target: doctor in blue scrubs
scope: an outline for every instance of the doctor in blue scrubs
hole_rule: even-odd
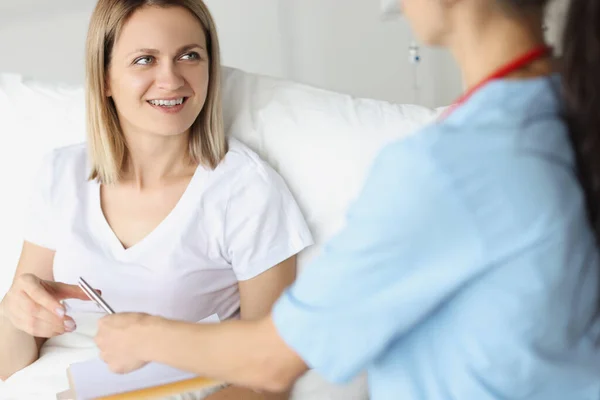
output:
[[[118,314],[102,318],[96,339],[103,358],[115,372],[128,372],[154,360],[220,380],[265,391],[284,391],[310,367],[332,382],[344,382],[367,370],[372,400],[526,399],[545,400],[600,400],[600,276],[597,244],[600,228],[600,0],[571,0],[560,65],[553,63],[552,52],[544,43],[542,19],[547,0],[404,0],[403,11],[420,40],[428,44],[447,47],[460,65],[468,91],[438,120],[418,134],[390,145],[377,156],[362,192],[350,208],[345,227],[281,297],[269,318],[258,321],[233,321],[211,326],[200,326],[139,314]]]

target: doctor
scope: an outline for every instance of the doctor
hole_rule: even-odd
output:
[[[402,8],[418,37],[427,44],[448,47],[459,64],[469,89],[443,117],[416,136],[390,145],[377,157],[363,191],[349,211],[346,226],[325,248],[320,256],[280,298],[269,317],[256,322],[234,321],[208,327],[182,323],[141,314],[118,314],[101,319],[97,341],[103,358],[116,372],[128,372],[154,360],[206,376],[257,389],[284,390],[310,367],[334,382],[344,382],[367,369],[372,400],[391,399],[517,399],[570,400],[597,399],[600,388],[599,258],[597,249],[600,215],[600,1],[572,0],[564,37],[562,77],[554,69],[551,50],[544,43],[542,21],[546,0],[405,0]]]

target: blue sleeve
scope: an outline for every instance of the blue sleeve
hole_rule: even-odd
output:
[[[425,318],[443,301],[481,271],[482,244],[473,216],[453,189],[453,184],[437,166],[426,150],[409,143],[398,142],[389,146],[377,157],[361,193],[348,212],[345,228],[325,246],[321,255],[301,273],[297,281],[276,304],[273,311],[273,318],[278,331],[285,342],[300,355],[309,366],[331,381],[344,382],[361,372],[380,356],[389,345]]]

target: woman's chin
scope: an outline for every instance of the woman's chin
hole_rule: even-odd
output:
[[[191,126],[191,124],[182,124],[174,125],[170,125],[160,126],[155,125],[150,127],[145,131],[149,134],[155,136],[167,138],[180,136],[188,133]]]

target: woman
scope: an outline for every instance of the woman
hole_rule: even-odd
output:
[[[75,330],[75,321],[65,313],[64,299],[73,311],[99,311],[75,285],[80,276],[97,288],[117,311],[138,311],[193,323],[216,314],[221,319],[255,320],[268,315],[274,301],[295,278],[295,255],[313,241],[300,211],[282,179],[254,153],[239,142],[225,139],[221,111],[219,46],[213,21],[202,0],[99,0],[91,20],[87,44],[87,91],[89,151],[82,145],[55,150],[42,167],[33,203],[32,216],[13,286],[1,304],[0,335],[0,354],[11,354],[0,359],[0,375],[4,379],[35,361],[45,339]],[[253,391],[229,388],[212,396],[214,400],[236,396],[250,399],[263,397]]]
[[[345,381],[364,369],[368,370],[372,399],[515,399],[572,400],[597,399],[600,392],[600,350],[599,273],[597,239],[600,229],[600,80],[600,2],[587,0],[572,0],[564,41],[563,80],[554,72],[550,51],[544,43],[542,23],[545,0],[404,0],[403,10],[420,39],[431,45],[441,45],[451,49],[471,90],[436,123],[409,139],[389,145],[377,159],[360,197],[350,209],[347,225],[277,303],[270,317],[255,322],[230,322],[204,327],[136,313],[103,317],[96,339],[104,359],[114,371],[126,372],[153,360],[218,379],[260,389],[279,390],[286,388],[310,366],[332,381]]]

